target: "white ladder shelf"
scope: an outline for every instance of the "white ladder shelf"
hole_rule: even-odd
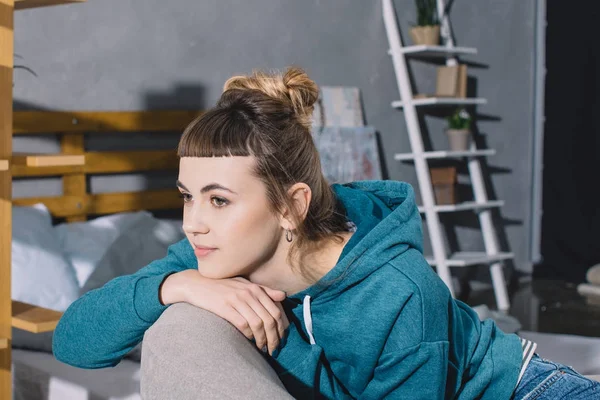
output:
[[[425,151],[416,108],[426,106],[477,105],[486,104],[486,98],[424,98],[414,99],[407,66],[406,57],[445,58],[447,65],[457,65],[456,55],[476,54],[476,48],[455,47],[449,31],[449,21],[444,12],[445,6],[443,0],[436,0],[444,46],[403,46],[392,0],[382,0],[384,21],[397,83],[401,100],[392,102],[392,107],[403,109],[412,152],[404,154],[395,154],[395,160],[414,160],[420,192],[423,204],[419,209],[425,216],[434,255],[428,258],[428,262],[435,267],[438,274],[448,287],[452,295],[455,296],[450,268],[482,264],[489,265],[498,310],[507,311],[510,306],[502,268],[504,261],[513,258],[513,254],[500,251],[492,217],[492,209],[503,206],[503,201],[492,201],[488,199],[479,158],[495,154],[494,149],[478,149],[473,140],[469,151]],[[474,201],[453,205],[436,205],[427,159],[462,158],[467,160],[469,173],[474,194]],[[449,255],[445,248],[439,214],[443,212],[456,212],[470,210],[477,213],[483,236],[485,252],[461,252]]]

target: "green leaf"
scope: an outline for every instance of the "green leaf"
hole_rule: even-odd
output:
[[[417,16],[418,26],[438,25],[437,15],[437,11],[436,0],[415,0],[415,3],[417,12]]]

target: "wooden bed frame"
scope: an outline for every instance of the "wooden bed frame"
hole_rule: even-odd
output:
[[[104,194],[88,194],[86,186],[87,177],[96,174],[112,174],[164,170],[177,170],[178,160],[174,150],[143,151],[116,151],[86,152],[84,146],[84,134],[118,133],[125,135],[138,132],[160,132],[180,134],[184,127],[200,113],[189,111],[102,112],[45,112],[27,111],[14,113],[14,135],[48,134],[60,134],[62,154],[43,154],[13,155],[11,170],[13,178],[23,177],[62,176],[63,184],[63,196],[53,197],[37,197],[13,200],[13,204],[26,206],[42,202],[48,207],[53,216],[66,218],[69,222],[85,220],[88,215],[98,215],[129,211],[178,208],[182,204],[176,189]]]
[[[58,135],[61,143],[61,154],[15,154],[0,166],[4,178],[62,177],[63,195],[51,197],[33,197],[12,199],[11,205],[28,206],[38,203],[44,203],[54,217],[63,218],[69,222],[85,221],[89,216],[141,210],[162,210],[180,208],[182,204],[177,189],[152,190],[133,192],[94,194],[88,193],[87,177],[98,174],[115,174],[178,169],[178,159],[174,150],[126,151],[86,151],[85,144],[86,135],[119,134],[125,136],[132,133],[157,132],[180,135],[185,126],[202,113],[196,111],[87,112],[21,111],[13,113],[13,135]],[[10,300],[10,293],[0,287],[0,307],[10,302],[11,314],[11,326],[36,333],[52,331],[63,313]],[[4,221],[1,227],[3,241],[0,247],[5,260],[10,249],[10,243],[6,243],[6,238],[11,236],[11,224]],[[0,354],[6,351],[10,362],[10,335],[5,335],[7,329],[3,329],[3,333],[0,337]],[[0,264],[0,277],[10,277],[10,264]]]

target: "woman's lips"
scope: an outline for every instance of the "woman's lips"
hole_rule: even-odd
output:
[[[216,248],[212,248],[199,246],[194,246],[194,253],[196,256],[197,257],[204,257],[210,254],[216,250],[218,250]]]

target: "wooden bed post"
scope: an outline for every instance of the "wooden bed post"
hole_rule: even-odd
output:
[[[12,152],[12,137],[13,121],[12,114],[13,102],[12,95],[13,73],[14,31],[13,21],[14,15],[14,0],[0,0],[0,164],[0,216],[0,399],[12,399],[11,378],[11,284],[11,265],[12,215],[11,203],[12,193],[12,180],[9,162]]]
[[[83,172],[75,174],[63,176],[63,195],[68,195],[79,196],[82,200],[82,204],[87,193],[86,186],[86,176]],[[84,155],[84,133],[70,133],[68,134],[63,134],[61,140],[61,151],[63,154],[74,155]],[[66,217],[67,222],[76,222],[85,221],[87,218],[82,209],[82,215]]]

